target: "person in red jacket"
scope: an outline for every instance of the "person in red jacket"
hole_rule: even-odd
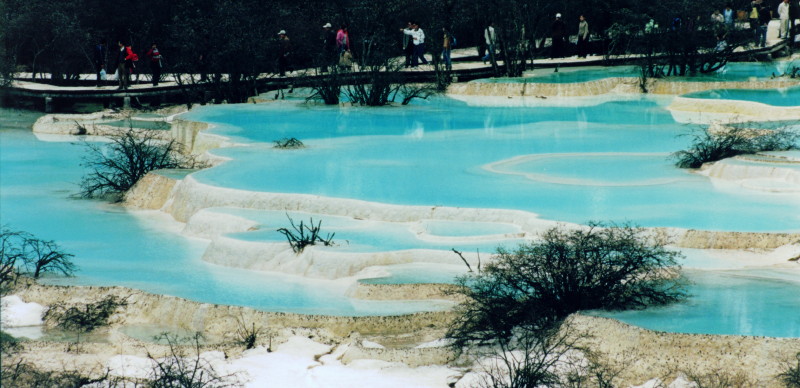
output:
[[[162,57],[157,47],[156,43],[153,43],[150,50],[146,54],[149,59],[150,57],[150,65],[152,76],[152,82],[153,86],[158,86],[159,81],[161,77]]]
[[[124,45],[122,41],[118,41],[119,50],[117,56],[117,68],[119,84],[118,89],[127,89],[130,82],[130,74],[135,70],[135,64],[138,60],[138,55],[133,52],[131,46]]]

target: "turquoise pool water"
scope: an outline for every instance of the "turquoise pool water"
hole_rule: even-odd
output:
[[[631,324],[655,330],[674,332],[712,334],[733,334],[784,337],[800,337],[800,296],[798,292],[800,279],[796,277],[781,280],[781,273],[776,273],[740,270],[717,272],[687,271],[688,278],[694,283],[690,290],[692,295],[688,302],[655,309],[611,313],[603,312],[591,312],[593,314],[615,318]]]
[[[756,102],[774,106],[787,107],[796,106],[800,106],[800,87],[790,87],[792,88],[759,90],[743,89],[727,89],[711,90],[686,94],[683,97],[703,99],[713,99],[738,100]]]
[[[316,249],[340,252],[380,252],[419,249],[449,250],[453,248],[463,251],[494,252],[498,246],[515,246],[524,240],[502,236],[506,233],[519,232],[519,228],[512,225],[485,223],[427,222],[420,226],[414,223],[383,222],[356,220],[351,218],[289,211],[267,211],[231,208],[213,208],[214,212],[239,216],[258,223],[258,230],[230,234],[226,236],[245,241],[273,243],[285,242],[286,238],[276,230],[284,227],[291,230],[289,216],[297,227],[301,221],[307,225],[320,223],[323,238],[329,235],[333,236],[334,245],[327,247],[321,246]],[[480,241],[470,241],[462,237],[488,237]],[[436,236],[449,238],[436,240]]]
[[[204,302],[249,306],[265,310],[334,315],[381,315],[440,309],[450,305],[427,301],[391,303],[355,300],[345,297],[346,284],[328,281],[318,281],[276,273],[256,272],[210,264],[200,260],[209,241],[184,237],[179,233],[182,227],[165,214],[157,212],[130,212],[117,205],[73,198],[83,170],[80,166],[82,151],[80,144],[38,141],[29,131],[4,129],[0,133],[0,205],[2,224],[18,230],[25,230],[43,239],[54,239],[65,251],[75,255],[74,262],[78,267],[78,276],[74,278],[51,278],[44,281],[55,284],[126,286],[154,293],[172,295]]]
[[[800,231],[800,199],[794,193],[769,193],[715,185],[706,178],[670,167],[669,153],[688,147],[687,127],[676,123],[664,108],[669,99],[645,97],[632,101],[613,101],[578,107],[494,108],[467,105],[440,97],[409,109],[399,107],[365,108],[311,107],[293,102],[202,107],[187,114],[185,118],[216,123],[214,132],[251,145],[212,151],[233,160],[220,166],[194,174],[195,179],[208,184],[252,191],[300,193],[402,205],[516,209],[536,213],[545,218],[580,223],[595,220],[631,221],[641,225],[739,231]],[[308,146],[299,150],[276,150],[269,141],[283,137],[298,137]]]
[[[666,155],[687,145],[686,128],[674,122],[665,108],[669,99],[646,97],[631,101],[607,101],[580,107],[487,108],[440,98],[409,107],[364,108],[312,107],[292,102],[204,107],[187,114],[187,118],[217,123],[215,131],[250,146],[213,151],[233,160],[215,168],[193,174],[200,182],[249,190],[311,194],[405,205],[469,207],[527,210],[551,219],[582,223],[591,220],[633,221],[646,226],[677,226],[702,229],[800,231],[800,198],[795,194],[768,193],[713,185],[706,178],[670,168]],[[79,145],[39,142],[28,132],[0,130],[0,209],[3,223],[57,241],[75,256],[80,276],[72,279],[49,278],[54,284],[120,285],[212,303],[243,305],[267,310],[340,315],[394,314],[447,307],[432,301],[412,302],[358,301],[344,297],[348,284],[223,267],[200,261],[208,241],[181,236],[181,226],[159,212],[130,211],[100,202],[72,199],[81,175]],[[728,273],[699,272],[691,291],[698,297],[648,321],[653,311],[622,313],[620,320],[659,330],[785,336],[797,336],[795,317],[800,287],[789,278],[771,282],[784,291],[774,293],[775,308],[766,303],[763,278],[736,275],[733,283]],[[347,235],[349,250],[428,248],[449,250],[452,244],[419,243],[406,226],[387,227],[381,232],[334,217],[325,217],[324,224],[337,229],[337,236]],[[464,270],[457,266],[435,267],[422,265],[387,267],[388,278],[365,281],[396,283],[446,281]],[[422,225],[427,234],[447,238],[515,232],[505,224],[481,223],[456,227],[439,221]],[[262,231],[233,235],[244,240],[269,241],[283,239],[271,229],[283,217],[264,216]],[[270,142],[281,137],[298,137],[309,146],[300,150],[275,150]],[[496,240],[459,248],[489,250]],[[738,306],[765,304],[762,308],[730,310],[733,301]],[[691,258],[696,265],[706,262],[700,253]],[[770,321],[759,318],[769,314],[781,318]],[[254,217],[252,211],[241,211],[242,217]],[[724,293],[728,287],[736,287],[737,294]]]
[[[514,78],[492,78],[476,80],[471,82],[502,83],[573,83],[594,81],[606,78],[619,77],[639,77],[639,68],[635,66],[623,66],[601,67],[560,67],[557,72],[552,68],[543,68],[525,72],[524,77]],[[718,71],[710,74],[700,74],[690,77],[671,77],[671,81],[698,82],[761,80],[784,74],[788,62],[781,61],[759,63],[751,62],[736,62],[730,63]]]

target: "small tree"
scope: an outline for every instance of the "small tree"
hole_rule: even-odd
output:
[[[55,273],[67,276],[73,276],[76,267],[72,262],[73,255],[66,253],[53,241],[40,239],[29,233],[22,231],[16,231],[4,226],[0,231],[0,294],[4,294],[20,273],[27,273],[34,278],[38,278],[45,273]]]
[[[57,244],[53,241],[45,241],[31,236],[25,240],[24,249],[26,266],[29,268],[27,272],[31,274],[33,278],[39,278],[44,272],[57,273],[67,276],[71,276],[75,272],[75,267],[71,260],[74,255],[63,252]]]
[[[160,140],[156,138],[155,132],[130,128],[119,135],[111,136],[111,143],[84,143],[87,153],[84,157],[83,165],[89,169],[89,173],[82,178],[81,185],[81,196],[91,198],[106,195],[116,196],[117,201],[121,198],[121,194],[130,189],[135,183],[149,172],[158,169],[202,168],[202,164],[193,157],[182,154],[183,145],[174,140]]]
[[[591,223],[588,228],[571,230],[564,227],[555,227],[545,232],[538,241],[518,246],[515,250],[499,248],[493,262],[485,266],[483,271],[459,278],[460,289],[466,298],[457,308],[457,317],[448,333],[456,348],[472,345],[485,345],[510,342],[520,326],[536,331],[557,327],[569,314],[582,310],[595,309],[638,309],[680,301],[685,298],[684,283],[679,275],[678,252],[666,250],[664,240],[635,227]]]

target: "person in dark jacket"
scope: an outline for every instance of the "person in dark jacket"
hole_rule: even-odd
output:
[[[282,30],[278,33],[279,37],[279,56],[278,60],[279,64],[279,76],[285,76],[286,71],[289,70],[289,63],[291,52],[291,43],[289,38],[287,35],[285,30]]]
[[[118,41],[117,66],[119,85],[118,89],[127,89],[130,82],[130,75],[134,70],[135,64],[138,60],[138,55],[135,54],[129,45],[126,46],[122,41]]]
[[[147,57],[150,58],[150,65],[152,76],[152,82],[153,86],[158,86],[159,81],[161,77],[162,61],[162,57],[157,47],[156,43],[153,43],[150,50],[146,54]]]
[[[101,72],[105,70],[107,73],[106,66],[107,51],[106,42],[104,39],[99,39],[98,44],[94,47],[93,54],[93,62],[95,67],[97,79],[97,87],[102,87],[102,82]]]
[[[758,40],[757,42],[759,47],[765,47],[768,27],[770,20],[772,19],[770,10],[764,2],[760,1],[761,2],[757,2],[758,10]]]
[[[127,55],[125,48],[125,46],[122,41],[118,41],[118,49],[116,57],[116,62],[117,76],[119,84],[118,89],[127,89],[129,81],[129,75],[128,70],[125,59]]]
[[[332,26],[329,22],[322,26],[324,31],[323,36],[323,47],[324,63],[322,66],[322,71],[326,72],[329,66],[335,66],[338,62],[337,48],[336,39],[336,32],[332,28]]]
[[[559,58],[563,56],[564,46],[564,41],[566,34],[566,24],[562,21],[560,13],[557,13],[554,21],[551,26],[551,37],[552,41],[551,48],[551,58]]]

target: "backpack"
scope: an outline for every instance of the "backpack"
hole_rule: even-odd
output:
[[[457,41],[455,37],[451,34],[450,36],[451,42],[451,48],[457,46]]]

